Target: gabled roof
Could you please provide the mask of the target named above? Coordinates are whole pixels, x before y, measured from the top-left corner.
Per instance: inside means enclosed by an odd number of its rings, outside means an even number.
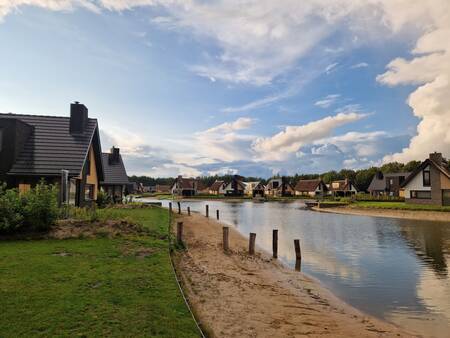
[[[401,187],[405,187],[413,178],[425,168],[429,165],[433,166],[443,174],[450,179],[450,171],[449,169],[445,167],[443,163],[438,163],[430,159],[426,159],[426,160],[422,162],[420,166],[409,175],[405,180],[401,186]]]
[[[322,181],[323,180],[317,179],[314,179],[310,180],[299,180],[296,185],[295,188],[296,191],[315,191],[319,185]]]
[[[399,177],[405,177],[405,179],[409,177],[411,173],[407,172],[395,173],[388,173],[384,174],[380,172],[377,172],[374,176],[368,188],[368,191],[385,191],[386,187],[387,187],[387,183],[386,179],[390,178]]]
[[[59,176],[62,169],[68,170],[71,177],[80,175],[83,166],[87,158],[89,149],[91,144],[93,145],[97,164],[97,174],[101,180],[103,177],[103,171],[101,161],[101,148],[98,127],[98,123],[96,119],[89,118],[84,133],[80,134],[71,134],[69,131],[70,121],[70,117],[45,116],[13,114],[4,114],[0,113],[0,119],[16,119],[33,127],[33,131],[25,143],[15,162],[8,173],[8,175],[23,176],[31,175],[44,176]]]
[[[110,160],[110,153],[102,153],[102,159],[104,170],[104,180],[101,181],[100,184],[119,185],[124,185],[129,184],[129,180],[126,171],[121,155],[119,153],[119,160],[113,164]]]
[[[196,179],[192,178],[186,178],[178,177],[178,179],[177,177],[172,185],[172,187],[177,184],[178,184],[179,188],[187,190],[188,189],[195,190],[195,185]]]
[[[214,191],[218,191],[223,187],[225,182],[223,181],[216,180],[209,188],[209,190]]]
[[[329,188],[330,191],[347,191],[351,189],[350,186],[352,185],[354,186],[350,180],[337,180],[331,182]],[[338,187],[334,188],[333,189],[333,184],[336,184],[334,183],[338,183]]]

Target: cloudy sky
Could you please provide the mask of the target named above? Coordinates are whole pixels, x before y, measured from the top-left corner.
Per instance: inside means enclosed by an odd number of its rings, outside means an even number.
[[[267,177],[275,173],[286,174],[320,172],[332,169],[351,168],[356,169],[394,160],[403,162],[426,157],[429,152],[440,151],[450,158],[450,2],[446,0],[332,0],[286,1],[264,0],[245,1],[163,0],[0,0],[0,112],[37,114],[68,115],[70,102],[77,100],[89,107],[90,116],[99,118],[104,151],[114,144],[121,148],[129,174],[162,176],[234,173]]]

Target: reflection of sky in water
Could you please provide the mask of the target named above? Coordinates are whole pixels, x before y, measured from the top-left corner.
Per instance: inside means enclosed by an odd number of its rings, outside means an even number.
[[[245,202],[235,203],[215,201],[191,201],[182,203],[183,209],[190,205],[192,210],[204,213],[206,204],[210,205],[210,215],[214,217],[216,209],[220,209],[221,221],[234,226],[242,233],[246,235],[250,232],[257,233],[256,244],[271,253],[273,229],[279,229],[279,259],[294,267],[295,259],[293,239],[301,239],[302,255],[302,271],[317,278],[337,295],[350,304],[366,312],[406,326],[426,335],[446,336],[450,330],[450,282],[448,274],[450,259],[450,219],[448,224],[442,223],[320,213],[303,210],[301,202],[285,203],[259,203]]]

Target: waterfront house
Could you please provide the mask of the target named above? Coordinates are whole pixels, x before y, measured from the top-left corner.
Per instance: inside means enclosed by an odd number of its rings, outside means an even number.
[[[264,197],[264,192],[265,188],[263,184],[259,181],[254,181],[256,182],[244,182],[245,187],[244,194],[248,196],[255,197]]]
[[[208,193],[212,195],[221,195],[225,194],[225,188],[226,184],[225,182],[220,180],[216,180],[208,189]]]
[[[104,179],[98,121],[88,117],[88,108],[82,104],[76,102],[70,105],[70,117],[11,114],[0,114],[0,181],[5,181],[9,187],[17,187],[22,192],[28,190],[42,179],[48,183],[59,184],[61,180],[62,170],[68,170],[68,189],[69,203],[78,206],[83,206],[91,203],[96,200],[100,181]]]
[[[243,181],[243,177],[238,175],[233,175],[232,180],[231,178],[230,182],[226,183],[224,190],[225,191],[225,195],[230,196],[243,196],[245,191],[245,185]]]
[[[171,186],[169,185],[161,185],[157,184],[155,187],[155,192],[158,193],[170,193]]]
[[[304,196],[317,197],[324,196],[328,193],[328,189],[325,183],[320,179],[312,179],[310,180],[299,180],[296,185],[295,188],[295,195],[300,196]]]
[[[442,206],[450,206],[450,171],[447,163],[443,158],[441,153],[435,153],[429,154],[429,158],[424,161],[419,167],[406,178],[402,185],[404,189],[406,203],[423,204]]]
[[[401,188],[401,186],[406,179],[411,173],[390,173],[384,174],[379,170],[374,176],[368,188],[369,193],[375,197],[385,196],[398,197],[404,197],[404,189]]]
[[[265,195],[267,196],[278,197],[283,197],[292,196],[296,193],[293,187],[287,179],[286,177],[282,177],[280,178],[274,178],[270,179],[268,183],[265,187]]]
[[[170,189],[170,190],[173,195],[182,196],[194,196],[198,194],[198,190],[199,182],[197,179],[191,178],[183,178],[182,176],[178,176],[175,180]]]
[[[112,198],[115,203],[122,202],[123,198],[128,192],[129,179],[120,153],[120,149],[113,146],[109,153],[103,153],[102,158],[104,170],[104,179],[100,182],[100,186],[103,191]]]
[[[336,196],[342,197],[355,195],[357,192],[357,190],[354,184],[348,179],[343,179],[345,180],[340,180],[332,181],[328,187],[330,192],[332,196],[338,197]]]

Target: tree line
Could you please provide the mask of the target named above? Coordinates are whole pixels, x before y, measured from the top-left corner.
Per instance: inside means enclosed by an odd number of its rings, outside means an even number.
[[[284,176],[294,185],[300,180],[321,178],[327,184],[333,181],[338,180],[347,179],[351,180],[360,191],[367,191],[374,175],[379,171],[385,173],[413,172],[421,163],[420,161],[411,161],[405,164],[396,162],[387,163],[379,167],[374,166],[366,169],[353,170],[351,169],[343,169],[339,171],[334,170],[321,173],[311,174],[297,174],[293,176]],[[145,186],[166,185],[172,185],[175,179],[176,178],[155,178],[144,176],[134,176],[129,177],[131,182],[136,182],[144,184]],[[233,175],[217,175],[213,176],[204,176],[196,177],[206,186],[210,186],[217,180],[221,180],[227,182],[233,178]],[[269,179],[258,177],[243,177],[244,182],[260,181],[265,185],[269,180]],[[273,177],[281,177],[277,175]]]

